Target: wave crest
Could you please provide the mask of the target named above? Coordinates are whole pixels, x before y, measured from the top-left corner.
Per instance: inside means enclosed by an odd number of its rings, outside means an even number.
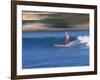
[[[80,43],[84,44],[85,42],[86,46],[90,47],[89,46],[89,36],[78,36],[77,38],[80,42]]]

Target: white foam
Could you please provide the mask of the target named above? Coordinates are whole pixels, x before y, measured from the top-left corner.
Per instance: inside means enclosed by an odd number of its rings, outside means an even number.
[[[79,43],[83,43],[84,44],[85,42],[86,46],[90,47],[89,46],[89,36],[78,36],[77,39],[81,42]]]

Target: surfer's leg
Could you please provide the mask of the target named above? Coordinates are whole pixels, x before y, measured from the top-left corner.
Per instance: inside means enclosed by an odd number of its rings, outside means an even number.
[[[70,42],[69,38],[68,40],[67,38],[67,44],[71,43]]]

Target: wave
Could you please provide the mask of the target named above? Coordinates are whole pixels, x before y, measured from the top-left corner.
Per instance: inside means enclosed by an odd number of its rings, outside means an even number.
[[[23,42],[22,40],[24,46],[26,43],[27,45],[31,44],[32,45],[42,46],[51,45],[51,46],[55,44],[65,44],[65,37],[59,37],[61,38],[57,37],[45,37],[41,38],[23,38]],[[80,36],[76,37],[70,37],[70,41],[71,41],[69,44],[70,47],[80,45],[84,45],[88,47],[89,47],[89,37],[87,36]]]
[[[68,45],[70,47],[78,45],[86,45],[84,46],[89,47],[89,36],[78,36],[76,40],[70,42]]]
[[[87,44],[85,45],[89,47],[89,36],[78,36],[77,39],[81,42],[79,43]]]
[[[26,41],[34,43],[42,43],[40,44],[45,43],[47,44],[52,43],[65,43],[65,37],[44,37],[42,38],[23,38],[23,41],[26,42]],[[77,39],[76,37],[71,37],[70,40],[73,41]]]

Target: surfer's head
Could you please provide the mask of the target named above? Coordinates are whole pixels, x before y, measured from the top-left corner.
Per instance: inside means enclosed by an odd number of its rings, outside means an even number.
[[[67,32],[64,33],[67,34]]]
[[[65,32],[66,35],[69,35],[67,34],[69,33]]]

